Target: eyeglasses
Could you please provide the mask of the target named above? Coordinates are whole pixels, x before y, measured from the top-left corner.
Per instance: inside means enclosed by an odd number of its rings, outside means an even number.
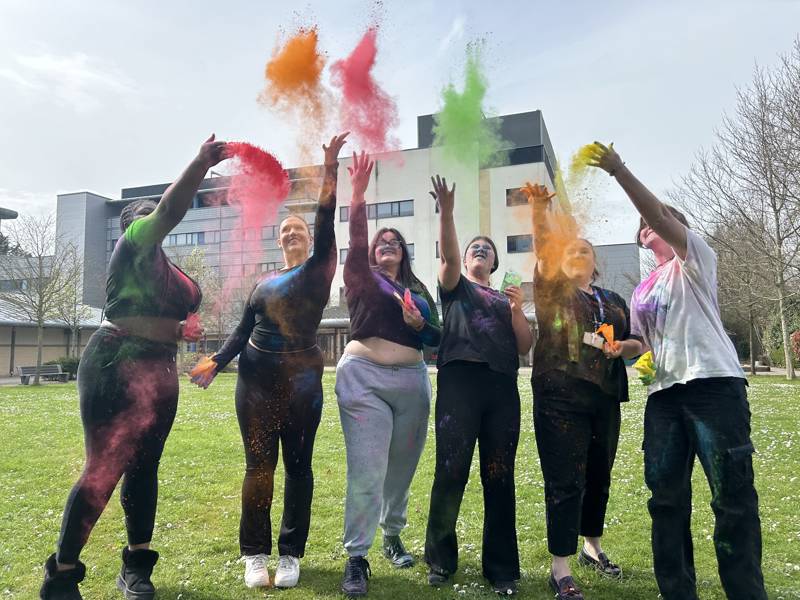
[[[396,249],[401,247],[401,242],[397,239],[386,240],[380,239],[376,244],[376,248],[381,248],[390,247]]]
[[[477,244],[472,244],[469,248],[470,251],[475,252],[481,250],[488,253],[489,252],[493,252],[493,249],[491,245],[485,244],[479,244],[475,243]]]

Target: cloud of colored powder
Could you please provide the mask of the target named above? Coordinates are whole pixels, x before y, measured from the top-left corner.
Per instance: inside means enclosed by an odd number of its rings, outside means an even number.
[[[467,46],[467,51],[463,91],[459,92],[452,83],[442,90],[443,105],[440,112],[434,116],[434,145],[444,146],[444,156],[463,164],[469,164],[474,161],[477,154],[478,164],[482,166],[503,164],[507,158],[501,151],[504,145],[500,130],[500,119],[486,120],[484,102],[488,87],[488,80],[485,74],[482,59],[482,43],[473,43]]]
[[[332,65],[331,70],[333,84],[341,89],[342,97],[340,107],[341,129],[351,131],[361,148],[371,153],[392,151],[399,148],[399,140],[390,133],[396,127],[399,121],[397,107],[394,100],[375,80],[372,72],[377,56],[377,28],[373,26],[369,28],[350,55]]]
[[[282,45],[278,45],[265,68],[265,88],[260,94],[258,99],[260,103],[285,115],[294,122],[297,131],[301,162],[311,162],[313,153],[321,143],[326,133],[332,102],[332,94],[323,85],[321,79],[326,60],[318,47],[318,33],[316,27],[301,28]]]

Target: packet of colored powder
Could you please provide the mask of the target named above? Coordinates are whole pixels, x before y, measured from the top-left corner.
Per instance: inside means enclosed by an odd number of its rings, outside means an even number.
[[[512,270],[510,270],[505,273],[501,284],[500,291],[503,292],[508,287],[514,286],[515,287],[520,287],[522,283],[522,278],[520,274]]]

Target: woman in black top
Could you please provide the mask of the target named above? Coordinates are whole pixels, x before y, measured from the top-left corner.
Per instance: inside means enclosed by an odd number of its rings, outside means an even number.
[[[149,549],[156,511],[159,461],[178,406],[178,378],[175,360],[178,340],[196,341],[201,335],[195,319],[186,319],[198,309],[202,296],[197,284],[169,260],[160,245],[165,237],[183,218],[208,169],[226,157],[225,142],[215,141],[212,134],[183,174],[165,191],[159,203],[147,200],[132,202],[122,210],[119,223],[123,232],[114,249],[108,266],[106,320],[87,342],[78,371],[78,389],[87,457],[81,477],[70,492],[64,512],[57,553],[48,558],[40,598],[51,600],[80,600],[78,584],[85,576],[85,566],[77,559],[119,480],[124,476],[120,498],[124,510],[128,542],[122,553],[123,564],[117,583],[127,598],[152,599],[156,590],[149,579],[159,553]]]
[[[426,538],[425,557],[430,568],[429,583],[437,586],[448,582],[457,567],[458,551],[456,524],[476,442],[479,443],[481,475],[484,495],[484,521],[482,557],[483,573],[499,594],[514,594],[520,577],[515,518],[514,465],[520,430],[520,401],[517,385],[518,355],[528,353],[532,344],[532,333],[522,309],[522,293],[519,287],[509,286],[501,294],[490,287],[490,275],[500,266],[493,241],[482,235],[472,239],[461,257],[453,216],[455,183],[448,191],[446,181],[436,176],[431,193],[439,204],[441,264],[439,270],[439,284],[444,313],[443,333],[438,356],[437,395],[435,421],[436,443],[436,465]],[[461,275],[462,261],[467,275]]]
[[[350,170],[353,192],[350,213],[350,245],[344,268],[347,301],[350,314],[351,338],[337,367],[336,391],[347,454],[347,493],[345,511],[344,545],[348,556],[341,590],[348,596],[366,595],[369,566],[366,558],[379,524],[383,530],[383,552],[396,568],[409,567],[414,562],[399,538],[406,523],[409,488],[425,443],[431,396],[430,380],[422,354],[423,345],[437,346],[440,336],[436,306],[425,286],[414,276],[405,240],[396,229],[381,228],[368,246],[365,194],[373,164],[363,152],[360,158],[354,154]]]
[[[549,224],[548,209],[552,196],[544,186],[528,184],[524,189],[532,205],[537,263],[534,275],[534,297],[539,333],[533,361],[534,426],[545,485],[548,545],[552,558],[550,584],[558,598],[577,600],[583,597],[571,577],[568,558],[576,552],[579,532],[586,540],[579,556],[579,563],[596,568],[602,574],[618,579],[622,571],[604,555],[600,544],[609,492],[611,471],[619,439],[620,403],[628,400],[627,378],[623,358],[631,358],[641,353],[641,342],[630,338],[629,311],[625,302],[617,293],[592,285],[598,275],[594,248],[588,241],[560,233]],[[596,333],[602,324],[612,325],[615,337],[612,345]]]
[[[325,172],[316,215],[313,254],[309,257],[311,239],[308,226],[301,217],[292,214],[281,222],[278,242],[283,251],[285,266],[261,279],[251,292],[240,323],[217,354],[212,357],[217,366],[194,377],[193,381],[204,388],[238,353],[239,357],[236,393],[236,409],[245,451],[246,468],[242,491],[242,510],[239,539],[241,552],[245,559],[245,582],[248,587],[262,587],[270,584],[266,560],[272,549],[270,510],[273,496],[273,481],[280,441],[286,475],[283,514],[278,542],[279,558],[274,582],[277,587],[294,587],[299,579],[299,559],[303,557],[309,530],[313,489],[312,455],[316,432],[321,418],[323,395],[322,389],[323,355],[317,344],[317,331],[329,294],[336,266],[336,251],[334,225],[339,151],[345,142],[347,133],[333,138],[325,147]]]

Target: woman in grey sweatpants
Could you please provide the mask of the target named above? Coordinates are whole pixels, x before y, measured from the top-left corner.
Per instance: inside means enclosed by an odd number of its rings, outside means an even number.
[[[350,209],[350,246],[343,271],[351,326],[351,338],[337,367],[336,392],[347,451],[347,491],[345,513],[344,542],[348,557],[341,590],[350,597],[366,595],[370,564],[365,560],[379,523],[384,531],[383,554],[397,567],[411,567],[414,558],[405,550],[399,535],[405,525],[410,485],[425,443],[431,396],[430,380],[422,356],[423,345],[439,345],[440,332],[435,304],[427,289],[412,273],[407,245],[396,229],[381,228],[367,246],[367,220],[364,196],[374,163],[363,152],[360,157],[354,154],[350,171],[353,193]]]

